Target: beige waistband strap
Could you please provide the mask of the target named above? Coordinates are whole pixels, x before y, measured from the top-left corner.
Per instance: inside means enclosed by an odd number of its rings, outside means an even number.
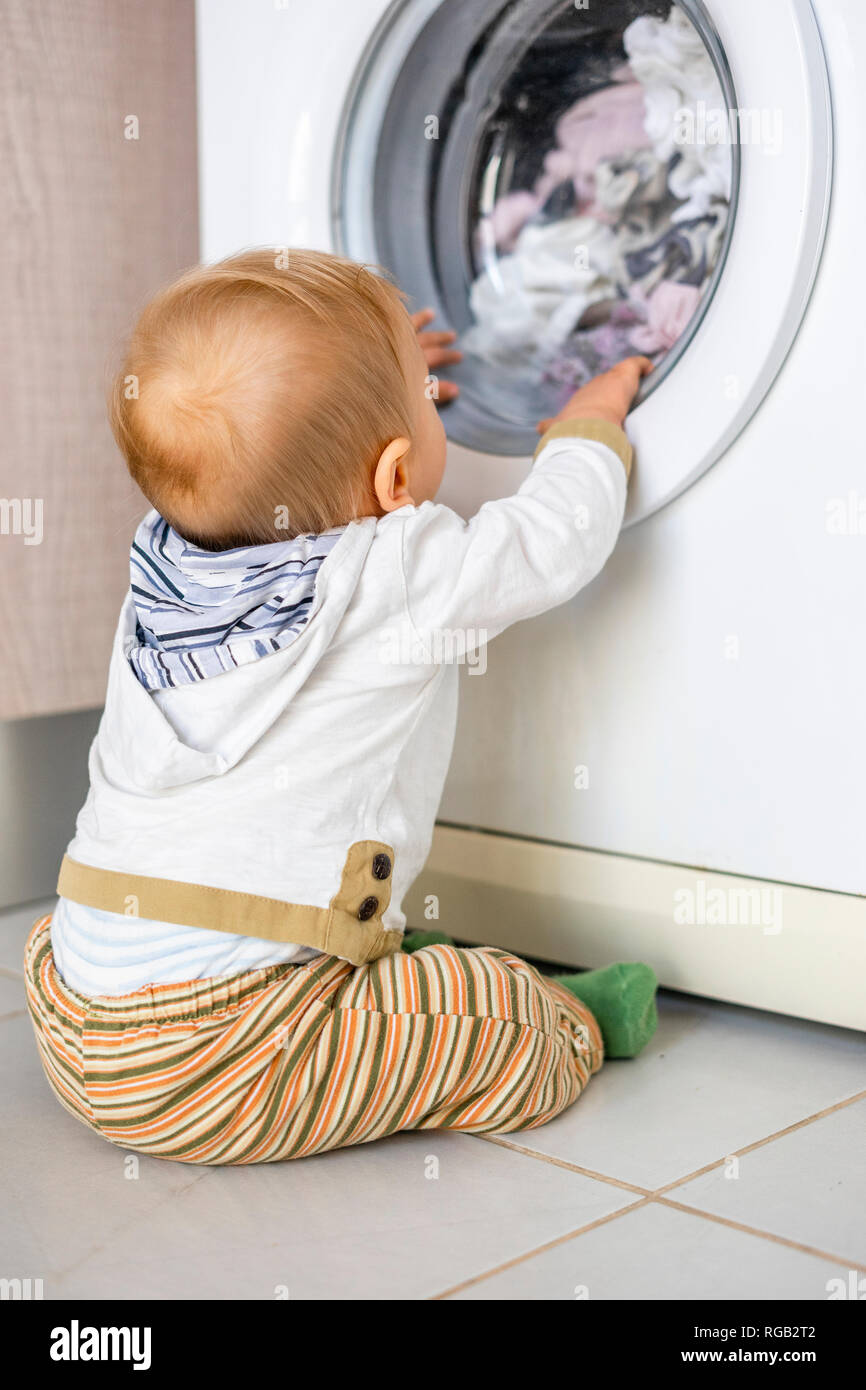
[[[254,894],[205,885],[109,870],[86,865],[64,856],[56,889],[60,896],[89,907],[130,916],[308,946],[360,965],[400,949],[402,932],[384,930],[381,918],[389,903],[394,854],[390,847],[376,841],[355,842],[348,851],[339,888],[327,908],[296,904]]]

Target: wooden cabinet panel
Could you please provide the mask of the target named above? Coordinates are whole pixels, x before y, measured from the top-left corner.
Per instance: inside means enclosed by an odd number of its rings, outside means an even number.
[[[0,164],[2,168],[0,292],[5,330],[0,382],[0,718],[82,709],[102,703],[111,636],[126,583],[129,535],[147,505],[129,478],[106,423],[105,387],[137,308],[160,284],[197,259],[194,0],[78,0],[72,5],[60,0],[7,0],[3,7],[0,92]]]

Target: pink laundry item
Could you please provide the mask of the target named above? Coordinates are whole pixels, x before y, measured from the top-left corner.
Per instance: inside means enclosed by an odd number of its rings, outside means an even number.
[[[555,148],[548,151],[544,158],[543,165],[543,172],[534,186],[536,194],[545,198],[561,183],[574,177],[573,156],[566,150]]]
[[[673,346],[685,330],[695,311],[701,296],[698,287],[666,280],[659,283],[646,300],[647,322],[635,328],[629,336],[629,341],[638,351],[649,355],[668,350]]]
[[[543,203],[543,196],[521,189],[505,195],[497,200],[487,220],[490,231],[484,230],[485,241],[492,240],[493,244],[501,250],[509,252],[513,249],[519,234],[528,221],[539,211]]]
[[[634,80],[622,80],[574,103],[560,118],[556,126],[557,146],[546,153],[542,170],[532,190],[512,191],[499,198],[492,210],[484,237],[502,251],[511,252],[522,229],[539,211],[556,187],[568,180],[573,181],[579,209],[594,202],[595,194],[595,172],[600,161],[630,151],[648,149],[650,144],[644,128],[645,109],[643,88]],[[628,67],[620,67],[617,74],[628,77]]]
[[[543,164],[543,171],[537,179],[532,192],[525,190],[514,191],[504,195],[496,201],[489,218],[490,232],[485,234],[499,250],[509,252],[513,250],[518,237],[523,228],[540,210],[554,189],[573,176],[573,161],[571,155],[562,150],[553,149],[546,154]]]
[[[569,157],[579,207],[592,202],[595,194],[595,170],[601,160],[620,155],[624,152],[650,148],[650,141],[644,128],[645,112],[645,93],[640,83],[631,80],[606,87],[579,101],[566,111],[556,124],[557,147]]]

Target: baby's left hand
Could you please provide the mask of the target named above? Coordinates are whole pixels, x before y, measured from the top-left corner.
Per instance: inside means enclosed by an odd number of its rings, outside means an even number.
[[[462,361],[463,353],[451,347],[457,337],[456,333],[449,331],[424,331],[427,325],[435,319],[436,315],[434,309],[426,308],[411,315],[411,321],[416,331],[419,343],[431,374],[435,374],[435,368]],[[459,388],[455,383],[444,380],[438,382],[438,404],[453,400],[459,393]]]

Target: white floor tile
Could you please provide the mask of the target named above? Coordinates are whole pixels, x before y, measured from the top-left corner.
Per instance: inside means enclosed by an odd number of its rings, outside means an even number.
[[[51,1091],[41,1069],[29,1016],[0,1020],[0,1094],[4,1111],[0,1117],[0,1170],[3,1174],[2,1216],[4,1276],[43,1278],[48,1298],[61,1270],[68,1271],[96,1252],[123,1248],[123,1232],[130,1224],[143,1219],[203,1174],[182,1166],[142,1161],[139,1181],[126,1179],[125,1152],[106,1143],[61,1107]]]
[[[538,1300],[614,1300],[748,1299],[827,1300],[829,1280],[847,1277],[847,1269],[769,1241],[656,1204],[648,1204],[453,1295],[461,1301]]]
[[[856,1263],[866,1264],[866,1099],[846,1107],[774,1141],[737,1160],[671,1191],[671,1198],[802,1243]]]
[[[20,1011],[26,1008],[24,985],[22,976],[11,971],[0,970],[0,1018]]]
[[[667,994],[661,1000],[659,1030],[644,1054],[635,1060],[608,1062],[572,1108],[548,1125],[518,1137],[523,1146],[653,1190],[860,1091],[866,1083],[866,1035],[741,1008]]]
[[[211,1169],[173,1200],[129,1224],[105,1246],[47,1287],[46,1296],[146,1298],[274,1299],[282,1288],[291,1300],[422,1299],[631,1202],[630,1194],[465,1136],[433,1133],[398,1136],[375,1144],[295,1162],[244,1169]],[[142,1168],[142,1184],[150,1179],[150,1164]]]
[[[0,1091],[6,1111],[0,1123],[0,1167],[4,1174],[4,1256],[8,1277],[42,1277],[46,1297],[125,1298],[273,1298],[276,1286],[287,1285],[291,1298],[416,1298],[431,1294],[632,1202],[631,1194],[467,1136],[439,1133],[399,1136],[379,1143],[298,1162],[235,1169],[201,1168],[140,1157],[135,1179],[128,1154],[94,1135],[59,1105],[42,1075],[28,1017],[0,1021]]]

